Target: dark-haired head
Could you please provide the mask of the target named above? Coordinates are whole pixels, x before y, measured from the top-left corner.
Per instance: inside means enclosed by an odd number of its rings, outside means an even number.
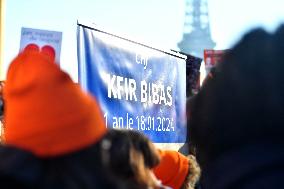
[[[261,29],[254,30],[245,35],[239,43],[225,55],[223,62],[216,66],[214,77],[207,81],[202,87],[200,92],[195,98],[191,108],[191,114],[189,132],[191,141],[197,148],[197,156],[199,163],[203,166],[225,153],[234,149],[241,148],[249,144],[259,143],[257,142],[283,143],[284,126],[284,74],[280,72],[284,71],[284,64],[282,55],[284,47],[284,27],[282,26],[272,35]]]
[[[150,187],[155,188],[158,184],[156,179],[153,174],[151,169],[159,163],[160,159],[158,152],[154,146],[148,138],[142,133],[136,131],[124,130],[119,130],[111,129],[103,139],[101,142],[101,156],[102,162],[106,170],[115,178],[121,181],[126,188],[133,188],[142,189]]]

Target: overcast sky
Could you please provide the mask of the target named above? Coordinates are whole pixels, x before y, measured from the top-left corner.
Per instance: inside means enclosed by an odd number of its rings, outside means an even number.
[[[11,60],[18,52],[19,48],[21,27],[26,27],[59,31],[63,31],[63,37],[61,53],[61,67],[72,75],[73,79],[77,81],[76,35],[76,25],[77,19],[87,20],[107,29],[112,32],[128,36],[132,39],[145,42],[154,46],[172,49],[177,49],[177,43],[181,40],[183,29],[185,5],[185,0],[6,0],[6,8],[4,56],[4,69],[7,69],[8,65]],[[272,31],[281,23],[284,22],[284,0],[208,0],[209,15],[212,39],[217,43],[215,49],[226,49],[231,47],[244,33],[253,28],[260,26]]]

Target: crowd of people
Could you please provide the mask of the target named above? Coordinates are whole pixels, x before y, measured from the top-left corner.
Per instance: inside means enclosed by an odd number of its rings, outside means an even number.
[[[172,188],[177,189],[189,182],[188,188],[192,187],[199,173],[195,159],[187,157],[179,153],[158,150],[146,136],[136,131],[126,130],[107,130],[101,110],[95,98],[81,90],[80,86],[74,83],[68,74],[62,71],[54,61],[55,53],[51,47],[40,48],[34,44],[29,44],[12,62],[8,70],[3,96],[5,104],[4,108],[5,136],[4,143],[0,148],[0,184],[8,188],[109,188],[135,188],[139,189],[154,188]],[[176,170],[170,177],[164,177],[168,172],[160,171],[159,167],[164,167],[164,155],[159,154],[167,154],[165,159],[169,159],[172,164],[166,163]],[[180,172],[181,176],[175,178],[175,174]],[[189,174],[192,178],[187,178]]]
[[[261,29],[256,29],[248,33],[224,56],[222,61],[211,72],[197,94],[187,101],[188,129],[188,150],[191,154],[186,156],[179,152],[157,148],[144,134],[131,130],[107,130],[100,107],[95,98],[82,90],[79,85],[75,84],[67,73],[61,70],[55,62],[55,51],[48,46],[41,48],[34,44],[29,45],[10,63],[5,83],[0,84],[1,108],[5,102],[4,108],[1,112],[1,122],[4,122],[5,130],[0,149],[0,188],[55,189],[89,189],[93,188],[128,189],[231,189],[278,188],[283,185],[281,178],[284,178],[284,76],[282,72],[284,68],[282,57],[284,50],[284,26],[280,26],[274,33],[269,33]]]

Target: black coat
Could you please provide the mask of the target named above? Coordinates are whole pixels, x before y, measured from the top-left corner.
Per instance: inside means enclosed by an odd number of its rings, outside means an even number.
[[[284,144],[272,144],[258,143],[260,144],[248,145],[247,147],[227,153],[212,162],[208,163],[208,166],[203,168],[200,182],[203,189],[280,189],[284,188]]]
[[[50,158],[46,159],[38,158],[31,153],[16,148],[5,146],[0,146],[0,188],[16,189],[93,189],[91,188],[100,189],[112,189],[121,188],[117,182],[109,177],[105,171],[101,168],[99,159],[96,156],[96,147],[93,146],[81,151],[67,155],[54,158]]]
[[[38,188],[40,179],[42,176],[43,171],[40,165],[40,160],[32,154],[28,152],[11,147],[0,146],[0,188],[20,188],[24,189],[28,188],[30,189],[34,188]]]

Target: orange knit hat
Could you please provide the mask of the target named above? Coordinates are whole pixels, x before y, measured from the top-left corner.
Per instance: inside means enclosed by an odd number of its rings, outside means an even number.
[[[99,140],[107,131],[101,111],[95,99],[83,92],[78,85],[74,84],[68,74],[60,70],[59,66],[54,63],[54,56],[51,48],[42,48],[41,53],[38,47],[34,45],[30,45],[12,61],[7,74],[6,84],[4,89],[5,107],[4,117],[5,121],[5,132],[6,144],[18,147],[32,152],[38,156],[43,157],[48,157],[61,155],[75,151],[93,144]]]
[[[163,185],[171,187],[174,189],[180,189],[180,188],[184,182],[188,173],[189,167],[189,165],[188,158],[180,153],[176,151],[164,150],[159,150],[161,158],[161,161],[158,166],[155,167],[153,171],[157,178],[161,181]]]

